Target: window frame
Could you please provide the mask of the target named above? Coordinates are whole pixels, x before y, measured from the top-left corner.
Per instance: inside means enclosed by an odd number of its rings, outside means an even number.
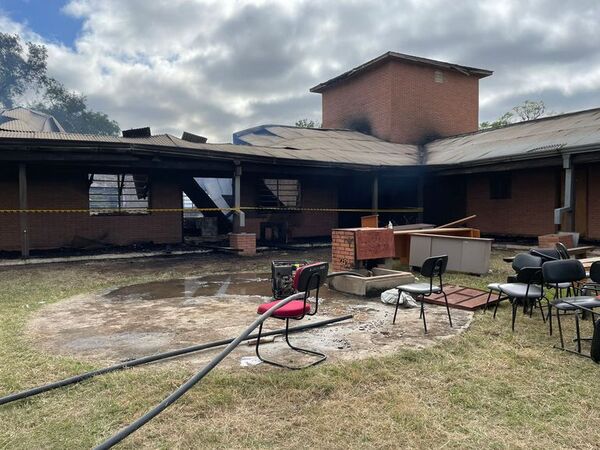
[[[286,209],[286,212],[296,212],[296,210],[301,208],[302,200],[302,184],[299,178],[261,178],[259,182],[258,197],[257,204],[259,208],[270,209],[275,210],[280,209]],[[285,182],[295,182],[295,204],[291,206],[286,205],[284,200],[282,202],[282,193],[285,201],[285,195],[293,191],[285,189],[292,185]],[[274,182],[276,183],[275,191],[268,186],[268,182]],[[273,200],[267,201],[268,196]]]
[[[88,203],[89,215],[93,217],[104,216],[146,216],[150,214],[151,202],[151,187],[150,176],[146,173],[141,173],[121,172],[117,173],[97,172],[90,172],[88,175]],[[105,207],[94,205],[94,202],[107,202],[107,200],[92,199],[94,195],[99,197],[103,194],[93,194],[92,192],[94,181],[112,182],[114,180],[94,180],[95,176],[100,177],[115,177],[114,183],[116,184],[117,194],[104,194],[108,196],[116,196],[117,206],[105,206]],[[136,178],[145,177],[145,196],[136,200],[127,199],[126,196],[132,196],[125,191],[134,189],[137,193]],[[145,203],[143,206],[131,206],[126,204],[133,201]],[[109,185],[110,190],[115,188]],[[102,188],[102,186],[97,186],[97,188]],[[130,176],[130,180],[126,179]]]

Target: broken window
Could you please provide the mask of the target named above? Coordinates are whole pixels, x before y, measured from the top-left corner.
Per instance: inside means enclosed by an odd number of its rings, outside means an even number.
[[[493,174],[490,179],[490,199],[511,199],[511,176],[510,172],[503,173]]]
[[[148,176],[144,174],[89,174],[88,178],[89,184],[89,203],[90,215],[119,214],[148,214],[149,202],[149,191]]]
[[[261,185],[260,191],[259,206],[263,207],[284,208],[296,208],[300,207],[300,184],[299,180],[293,179],[263,179]]]

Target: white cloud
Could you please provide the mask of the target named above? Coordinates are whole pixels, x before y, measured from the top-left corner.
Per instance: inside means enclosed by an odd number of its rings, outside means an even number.
[[[496,70],[493,76],[481,82],[481,119],[492,119],[526,99],[543,99],[552,110],[563,111],[600,106],[597,93],[600,88],[600,27],[600,6],[594,1],[565,2],[560,0],[452,2],[442,0],[416,1],[309,1],[129,0],[71,0],[63,11],[82,20],[84,25],[73,48],[48,41],[50,74],[88,96],[91,107],[108,113],[124,128],[150,125],[154,132],[182,133],[183,129],[206,135],[213,141],[230,140],[232,131],[262,123],[291,123],[302,117],[320,118],[320,96],[308,93],[310,87],[386,51],[392,50]],[[41,37],[0,15],[0,31],[20,32],[28,39],[43,41]]]

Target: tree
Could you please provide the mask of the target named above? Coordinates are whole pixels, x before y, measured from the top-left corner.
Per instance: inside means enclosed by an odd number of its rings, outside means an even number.
[[[513,108],[513,111],[520,117],[521,121],[532,120],[537,119],[545,115],[546,111],[545,105],[543,101],[536,102],[527,100],[521,105],[517,106]]]
[[[322,124],[319,123],[311,119],[304,118],[297,121],[296,121],[295,125],[296,127],[307,128],[321,128]]]
[[[4,33],[0,33],[0,106],[4,108],[12,108],[21,101],[24,94],[30,91],[37,94],[37,99],[31,103],[28,107],[54,116],[68,132],[74,132],[107,135],[117,135],[120,130],[118,124],[104,113],[88,109],[86,96],[69,90],[59,81],[47,75],[47,50],[45,46],[40,44],[26,43],[27,52],[25,52],[19,36]]]
[[[481,122],[479,128],[482,129],[493,129],[505,126],[517,122],[537,119],[541,117],[555,115],[555,112],[547,112],[543,101],[535,101],[525,100],[522,104],[514,107],[496,120],[491,122]]]
[[[13,108],[16,99],[24,94],[28,89],[33,88],[37,90],[46,80],[46,69],[47,49],[42,45],[34,44],[30,42],[26,43],[27,49],[26,54],[18,36],[4,33],[0,33],[0,105],[4,108]]]
[[[108,117],[105,113],[88,110],[86,102],[86,97],[80,94],[68,90],[59,82],[54,79],[49,79],[46,84],[46,88],[42,100],[32,105],[31,108],[54,116],[67,132],[74,132],[88,134],[111,135],[118,135],[120,131],[118,123]]]

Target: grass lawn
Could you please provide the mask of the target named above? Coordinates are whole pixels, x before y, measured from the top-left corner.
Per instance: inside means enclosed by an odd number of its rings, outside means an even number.
[[[262,367],[241,371],[218,369],[170,408],[121,444],[122,448],[256,448],[260,447],[301,448],[597,448],[600,442],[600,392],[595,381],[600,378],[600,368],[589,360],[551,349],[558,336],[549,337],[538,310],[531,319],[518,315],[516,333],[510,333],[510,308],[502,306],[497,320],[477,312],[470,330],[435,347],[422,351],[403,350],[392,356],[349,363],[326,364],[302,371],[287,371]],[[239,259],[224,255],[156,261],[68,264],[3,269],[0,273],[0,394],[4,394],[92,369],[92,365],[35,351],[22,332],[29,315],[49,302],[56,302],[73,295],[130,283],[242,269]],[[194,372],[189,366],[174,363],[143,367],[109,375],[12,404],[0,407],[0,448],[90,448],[153,407]],[[479,287],[505,278],[510,266],[501,261],[502,252],[494,252],[492,275],[481,277],[448,275],[447,282]],[[272,253],[243,261],[243,270],[268,269],[269,260],[283,255]],[[285,255],[316,259],[315,252]],[[567,336],[571,336],[572,322],[568,320]],[[589,332],[590,324],[587,320],[584,332]]]

